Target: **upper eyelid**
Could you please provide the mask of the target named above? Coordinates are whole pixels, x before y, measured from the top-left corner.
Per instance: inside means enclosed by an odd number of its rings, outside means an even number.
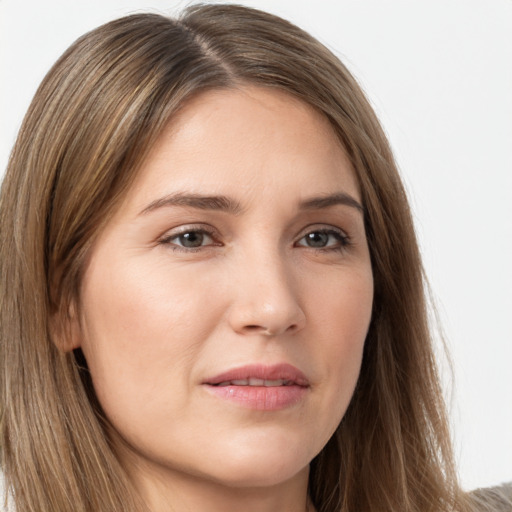
[[[331,224],[326,224],[316,223],[308,226],[300,230],[296,237],[298,239],[302,238],[309,233],[317,231],[328,232],[330,231],[338,233],[344,237],[349,238],[349,235],[346,230],[339,227]]]
[[[186,233],[193,232],[202,232],[207,234],[213,237],[219,232],[212,227],[200,224],[197,225],[192,224],[180,226],[166,230],[158,239],[168,239],[176,237]]]

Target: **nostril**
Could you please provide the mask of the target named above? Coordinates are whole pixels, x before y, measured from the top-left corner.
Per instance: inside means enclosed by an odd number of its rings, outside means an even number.
[[[242,331],[246,334],[259,334],[268,336],[272,336],[273,334],[272,330],[269,328],[261,325],[253,324],[250,324],[243,326]]]
[[[248,325],[244,328],[247,330],[253,331],[258,330],[268,330],[260,326],[256,325]]]
[[[243,327],[243,331],[247,334],[248,333],[262,334],[266,336],[274,336],[280,333],[285,332],[293,332],[298,329],[298,324],[293,324],[289,326],[284,330],[276,329],[260,325],[254,324],[250,324]]]

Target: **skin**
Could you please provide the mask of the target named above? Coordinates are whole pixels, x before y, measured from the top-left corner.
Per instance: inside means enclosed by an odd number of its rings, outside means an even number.
[[[371,314],[373,282],[362,212],[355,204],[361,201],[357,180],[348,158],[326,120],[308,106],[283,93],[255,87],[208,92],[196,97],[175,117],[149,155],[127,197],[94,244],[84,276],[73,346],[83,348],[99,400],[113,427],[118,454],[152,511],[204,511],[303,512],[306,508],[309,463],[331,437],[346,410],[359,374],[363,348]],[[298,401],[277,410],[257,410],[210,393],[204,381],[230,369],[249,364],[271,365],[279,363],[292,364],[307,376],[308,385]],[[215,205],[167,204],[164,199],[179,194],[229,197],[237,209],[226,211]],[[334,194],[343,194],[342,204],[303,206],[304,201]]]

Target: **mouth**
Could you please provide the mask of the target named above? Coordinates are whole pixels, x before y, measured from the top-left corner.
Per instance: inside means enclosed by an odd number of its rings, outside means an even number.
[[[246,379],[238,379],[226,381],[221,382],[217,384],[211,384],[219,387],[232,386],[246,386],[265,387],[269,387],[286,386],[297,385],[294,381],[282,379],[272,380],[255,378],[253,377]]]
[[[310,383],[304,374],[294,366],[287,364],[279,364],[270,366],[260,365],[252,365],[236,368],[207,379],[202,383],[208,391],[216,397],[235,405],[250,409],[272,411],[289,408],[298,404],[305,398],[310,387]]]
[[[294,366],[286,363],[281,364],[267,365],[248,365],[241,367],[235,368],[206,379],[203,383],[214,386],[250,386],[261,387],[294,386],[309,387],[309,382],[304,373]]]

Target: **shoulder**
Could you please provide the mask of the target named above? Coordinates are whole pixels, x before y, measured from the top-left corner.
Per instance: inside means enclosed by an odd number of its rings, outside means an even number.
[[[471,500],[475,507],[475,512],[512,512],[512,482],[489,488],[483,488],[475,490],[470,493]]]

